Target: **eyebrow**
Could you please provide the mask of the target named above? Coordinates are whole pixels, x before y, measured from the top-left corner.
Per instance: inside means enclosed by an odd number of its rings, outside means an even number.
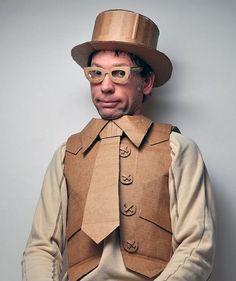
[[[131,67],[127,64],[125,63],[117,63],[112,66],[113,67],[126,66],[127,66]],[[103,68],[100,64],[96,63],[92,63],[91,66],[95,66]]]

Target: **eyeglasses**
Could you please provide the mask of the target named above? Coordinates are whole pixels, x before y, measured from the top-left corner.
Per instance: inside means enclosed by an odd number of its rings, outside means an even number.
[[[120,66],[114,67],[110,68],[112,69],[106,70],[100,67],[94,66],[90,66],[92,67],[86,67],[84,68],[84,72],[86,77],[90,82],[94,84],[98,84],[102,82],[104,79],[106,74],[108,74],[109,78],[115,83],[120,84],[126,84],[128,81],[132,72],[139,72],[143,69],[140,67],[135,67],[137,66],[132,67],[126,66]]]

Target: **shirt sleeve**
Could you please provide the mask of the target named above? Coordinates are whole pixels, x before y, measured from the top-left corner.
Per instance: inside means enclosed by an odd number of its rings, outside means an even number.
[[[173,246],[173,256],[163,272],[154,280],[159,281],[207,281],[211,273],[214,260],[215,248],[215,212],[210,182],[207,171],[197,145],[192,141],[178,133],[172,132],[170,140],[172,161],[169,174],[170,210],[172,224],[173,238],[172,244]]]
[[[65,145],[62,145],[56,152],[46,172],[44,179],[40,197],[37,206],[33,221],[31,232],[23,255],[22,264],[22,281],[58,281],[60,273],[62,269],[62,255],[64,247],[64,231],[63,222],[65,215],[63,212],[62,190],[65,186],[65,180],[63,174],[63,162],[65,150]]]

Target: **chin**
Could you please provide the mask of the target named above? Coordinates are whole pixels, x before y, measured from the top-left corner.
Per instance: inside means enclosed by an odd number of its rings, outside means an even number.
[[[106,113],[101,111],[98,111],[98,112],[102,119],[108,120],[112,120],[117,119],[123,116],[124,114],[125,116],[125,113],[119,112],[110,113]]]

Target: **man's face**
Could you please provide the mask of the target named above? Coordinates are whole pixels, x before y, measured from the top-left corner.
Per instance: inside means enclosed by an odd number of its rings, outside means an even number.
[[[91,94],[92,100],[100,115],[104,119],[116,119],[124,115],[133,115],[140,114],[141,112],[143,97],[143,95],[148,95],[151,91],[145,91],[144,88],[145,81],[141,77],[138,72],[132,72],[129,79],[126,84],[120,84],[114,83],[107,74],[104,79],[101,83],[97,84],[90,83],[91,87]],[[95,66],[103,68],[107,70],[115,66],[129,66],[131,67],[136,66],[131,60],[129,56],[125,53],[121,53],[117,56],[114,52],[110,51],[100,51],[94,55],[92,59],[91,66]]]

